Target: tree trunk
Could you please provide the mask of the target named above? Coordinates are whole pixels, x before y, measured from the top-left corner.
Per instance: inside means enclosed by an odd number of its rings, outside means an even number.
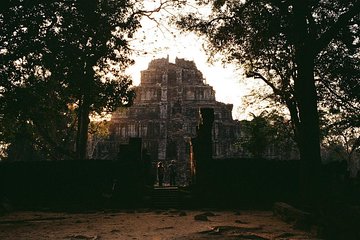
[[[319,200],[320,184],[320,175],[321,157],[320,153],[319,120],[317,105],[317,96],[314,75],[314,59],[311,53],[304,48],[298,50],[296,59],[297,63],[298,76],[295,82],[295,95],[298,103],[299,117],[300,121],[298,135],[301,164],[300,162],[300,187],[302,202],[305,206],[316,206]]]
[[[78,120],[78,124],[76,144],[76,155],[79,160],[87,159],[87,149],[88,133],[88,129],[90,121],[89,117],[90,111],[91,86],[93,80],[94,72],[91,65],[84,63],[84,73],[80,88],[81,95],[79,99]]]
[[[88,132],[88,128],[90,121],[89,116],[90,110],[88,102],[86,99],[86,96],[83,96],[82,99],[79,104],[78,117],[78,129],[77,134],[76,151],[76,155],[79,160],[82,160],[87,158],[87,153],[86,155],[87,149]]]
[[[311,32],[307,17],[310,12],[310,5],[300,1],[294,1],[294,33],[295,59],[297,70],[297,75],[294,84],[295,97],[297,102],[299,119],[298,141],[300,154],[300,195],[303,207],[315,208],[318,206],[320,194],[320,168],[321,164],[319,128],[319,119],[317,105],[317,95],[314,76],[314,63],[316,54],[314,48],[314,37]]]

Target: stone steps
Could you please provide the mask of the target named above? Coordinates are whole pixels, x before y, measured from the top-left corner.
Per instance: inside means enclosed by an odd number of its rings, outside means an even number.
[[[180,196],[179,191],[177,187],[155,187],[152,192],[151,197],[151,203],[152,207],[157,208],[165,209],[172,208],[178,208],[180,205]]]

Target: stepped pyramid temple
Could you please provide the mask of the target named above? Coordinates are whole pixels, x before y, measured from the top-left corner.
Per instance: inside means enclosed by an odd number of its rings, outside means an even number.
[[[189,164],[190,150],[190,139],[196,136],[196,131],[199,121],[199,108],[212,108],[214,112],[213,137],[213,158],[227,158],[239,156],[239,149],[234,144],[240,133],[239,122],[232,119],[232,104],[226,104],[216,101],[215,92],[211,86],[206,84],[201,72],[197,68],[194,62],[176,58],[175,63],[171,63],[168,58],[154,60],[150,62],[147,70],[141,71],[141,83],[136,88],[136,98],[132,107],[120,109],[112,115],[109,140],[104,142],[97,147],[94,158],[104,158],[117,159],[120,145],[128,143],[130,138],[141,138],[142,149],[146,149],[155,165],[160,160],[167,166],[171,160],[176,160],[177,166],[182,175],[180,182],[186,183],[186,179],[190,170]]]

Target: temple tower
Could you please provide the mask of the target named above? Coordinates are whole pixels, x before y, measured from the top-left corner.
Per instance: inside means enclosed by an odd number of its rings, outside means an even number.
[[[180,184],[188,184],[190,176],[190,139],[196,136],[196,130],[199,120],[199,108],[210,108],[214,110],[213,136],[213,159],[231,157],[237,154],[234,142],[240,133],[239,124],[232,119],[232,105],[217,102],[215,98],[215,92],[211,86],[206,84],[202,74],[197,68],[194,62],[176,58],[175,63],[171,63],[168,58],[152,60],[149,64],[148,69],[141,71],[141,84],[135,88],[136,98],[132,107],[125,109],[120,109],[112,115],[110,132],[111,136],[109,140],[112,144],[114,153],[117,144],[126,143],[130,137],[138,137],[142,139],[142,147],[147,149],[155,165],[156,161],[163,161],[166,167],[171,160],[176,160],[180,175],[179,180]]]

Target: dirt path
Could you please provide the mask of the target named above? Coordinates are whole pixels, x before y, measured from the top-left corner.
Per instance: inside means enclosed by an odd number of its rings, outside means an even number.
[[[279,220],[273,216],[271,212],[265,211],[213,211],[209,212],[203,211],[184,211],[170,210],[164,211],[139,210],[135,211],[102,212],[72,214],[66,213],[32,212],[17,212],[5,215],[0,217],[0,239],[5,240],[15,240],[19,239],[26,240],[58,239],[65,240],[129,240],[137,239],[150,240],[176,240],[229,239],[255,239],[259,240],[270,239],[317,239],[309,233],[303,231],[295,230],[289,225]]]

